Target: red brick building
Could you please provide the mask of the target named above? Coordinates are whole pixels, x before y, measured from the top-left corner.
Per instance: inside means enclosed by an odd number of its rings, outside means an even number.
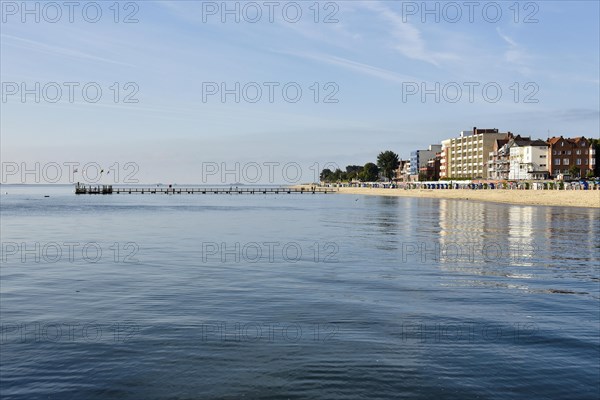
[[[595,152],[590,140],[584,137],[568,138],[564,138],[562,136],[549,138],[547,142],[549,144],[548,153],[548,167],[550,175],[555,177],[559,174],[570,174],[570,170],[574,165],[578,168],[580,177],[586,177],[589,171],[594,169],[595,161]]]

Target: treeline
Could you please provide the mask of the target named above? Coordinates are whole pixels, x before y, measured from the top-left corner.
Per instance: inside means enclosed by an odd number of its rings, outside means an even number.
[[[377,181],[382,177],[392,180],[400,162],[397,154],[389,150],[380,153],[377,158],[377,163],[369,162],[363,166],[357,165],[347,165],[345,172],[338,168],[334,171],[327,169],[321,170],[320,179],[323,182],[348,182],[353,180],[357,180],[363,182],[373,182]]]

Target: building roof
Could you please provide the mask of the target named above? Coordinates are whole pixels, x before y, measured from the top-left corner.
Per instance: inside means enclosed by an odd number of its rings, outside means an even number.
[[[528,146],[531,142],[531,140],[529,139],[514,139],[512,142],[513,145],[522,146]]]
[[[553,145],[559,142],[564,139],[561,135],[560,137],[553,137],[548,139],[547,142],[551,145]]]
[[[540,139],[536,139],[536,140],[531,141],[530,145],[533,146],[543,146],[548,147],[548,143],[547,142]]]
[[[499,150],[502,146],[503,146],[508,143],[510,139],[496,139],[496,145]]]
[[[514,137],[509,139],[506,146],[507,147],[509,148],[515,146],[527,146],[531,140],[531,138],[529,137],[522,137],[518,135]]]
[[[563,140],[569,143],[577,145],[581,143],[582,141],[587,144],[589,141],[588,139],[582,136],[581,137],[569,138],[565,138],[562,136],[558,137],[554,137],[547,139],[547,143],[551,145],[554,145],[562,140]]]

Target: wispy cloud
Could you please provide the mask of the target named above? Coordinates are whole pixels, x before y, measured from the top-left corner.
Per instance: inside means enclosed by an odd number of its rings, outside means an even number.
[[[403,21],[402,17],[384,4],[378,1],[365,1],[359,4],[372,11],[377,13],[378,17],[390,25],[389,34],[395,41],[392,47],[408,58],[423,61],[439,67],[445,61],[453,61],[460,60],[458,56],[454,54],[445,52],[438,52],[427,49],[427,45],[420,31],[414,26],[408,22]]]
[[[577,108],[575,109],[571,109],[563,110],[555,114],[557,118],[564,120],[570,121],[574,121],[589,120],[596,121],[600,119],[600,111],[593,109]]]
[[[531,63],[533,58],[530,53],[520,45],[513,39],[502,32],[502,30],[498,27],[496,30],[499,36],[508,44],[508,48],[504,53],[504,60],[515,67],[521,73],[527,75],[531,74]]]
[[[110,59],[96,56],[95,55],[63,47],[52,45],[29,39],[6,34],[1,34],[0,36],[4,40],[3,44],[7,45],[11,45],[15,47],[42,52],[46,54],[59,55],[93,61],[119,65],[131,67],[135,67],[132,64],[124,63],[120,61]]]
[[[346,69],[366,75],[392,82],[397,83],[420,81],[418,78],[410,76],[398,74],[392,71],[367,64],[332,55],[317,53],[287,52],[281,52],[281,53],[315,61],[331,65],[339,66]]]

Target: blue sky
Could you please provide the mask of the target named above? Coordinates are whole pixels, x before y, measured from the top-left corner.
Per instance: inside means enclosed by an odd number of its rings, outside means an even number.
[[[46,20],[54,18],[53,10],[40,11],[40,22],[25,14],[4,2],[1,30],[1,79],[3,83],[1,155],[3,162],[97,162],[101,164],[136,162],[139,166],[138,178],[145,182],[198,182],[202,163],[296,162],[302,165],[305,181],[310,181],[314,163],[362,164],[375,159],[379,151],[390,149],[407,159],[411,151],[445,139],[473,126],[499,129],[542,138],[552,135],[599,137],[599,3],[595,1],[518,2],[519,15],[515,22],[515,1],[500,2],[502,15],[497,22],[489,2],[478,2],[470,23],[467,7],[458,1],[463,17],[453,24],[454,11],[438,1],[440,22],[431,14],[421,19],[422,2],[364,1],[320,2],[318,22],[314,21],[314,1],[299,2],[303,16],[294,24],[282,16],[285,5],[293,18],[290,2],[277,2],[271,23],[265,2],[256,2],[264,15],[257,24],[243,21],[256,15],[250,7],[244,15],[240,1],[240,23],[230,14],[221,22],[222,2],[156,1],[120,2],[119,23],[114,23],[113,1],[99,2],[103,15],[96,24],[85,20],[80,9],[74,10],[74,22],[69,22],[66,7],[61,7],[64,16],[55,24]],[[20,93],[7,95],[7,84],[14,83],[32,88],[36,84],[79,82],[71,103],[64,89],[59,101],[51,103],[43,96],[38,104],[30,94],[22,103]],[[256,81],[263,89],[262,98],[256,103],[215,95],[203,100],[203,84],[209,81],[232,87]],[[422,101],[421,96],[402,93],[411,85],[441,88],[452,81],[460,85],[464,97],[454,104],[442,97],[438,104],[430,94]],[[296,104],[284,100],[280,87],[291,81],[302,89],[302,96]],[[84,100],[80,87],[94,81],[103,91],[97,104]],[[491,82],[503,90],[496,103],[487,102],[480,89]],[[123,95],[132,91],[123,87],[128,81],[137,85],[136,103],[123,103]],[[273,102],[268,102],[265,82],[276,82]],[[465,81],[478,83],[471,103]],[[133,10],[138,23],[122,23],[122,19]],[[537,103],[526,103],[524,97],[537,89]],[[120,100],[115,103],[111,86],[118,81]],[[336,87],[335,104],[322,101]],[[324,16],[333,12],[337,22],[323,23]],[[318,102],[313,101],[315,81],[320,88]],[[532,13],[537,22],[525,23],[524,18]],[[516,86],[520,88],[517,102],[514,97]]]

